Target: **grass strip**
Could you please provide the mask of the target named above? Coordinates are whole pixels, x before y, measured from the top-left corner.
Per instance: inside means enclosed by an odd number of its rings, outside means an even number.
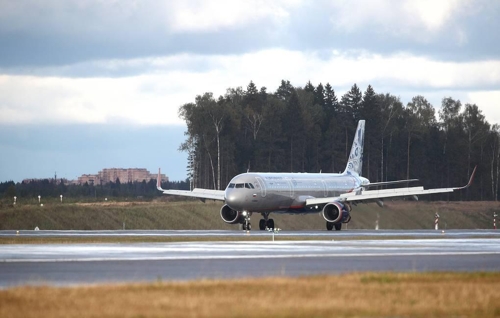
[[[289,278],[285,277],[252,279],[220,280],[205,280],[189,282],[164,282],[112,285],[96,285],[73,287],[18,287],[0,291],[0,317],[210,317],[498,317],[500,313],[500,273],[355,273],[342,275]]]

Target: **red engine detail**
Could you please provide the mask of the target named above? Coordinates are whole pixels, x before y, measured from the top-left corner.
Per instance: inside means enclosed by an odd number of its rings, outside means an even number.
[[[342,221],[343,221],[343,219],[344,215],[348,215],[348,213],[345,209],[344,205],[338,202],[333,202],[325,205],[323,209],[322,214],[325,220],[332,223],[338,223]]]
[[[225,205],[221,208],[220,213],[221,217],[223,221],[229,224],[233,224],[242,223],[243,219],[241,212],[232,209],[227,205]]]

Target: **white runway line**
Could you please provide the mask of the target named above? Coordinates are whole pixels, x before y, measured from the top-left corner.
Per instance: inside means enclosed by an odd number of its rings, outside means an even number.
[[[488,255],[500,255],[500,239],[439,239],[413,240],[374,240],[340,241],[288,241],[262,242],[190,242],[168,243],[125,243],[89,244],[25,244],[0,246],[0,263],[45,262],[89,262],[151,260],[205,260],[228,259],[251,259],[341,257],[408,256]]]
[[[350,254],[309,254],[299,255],[295,254],[271,255],[231,255],[200,256],[152,257],[108,258],[92,258],[58,259],[8,259],[0,261],[0,263],[22,263],[26,262],[30,263],[35,262],[96,262],[119,261],[155,261],[168,260],[172,261],[177,260],[216,260],[253,259],[265,259],[306,258],[341,258],[364,257],[378,257],[401,256],[459,256],[496,255],[500,255],[500,252],[423,252],[421,253],[376,253],[372,254],[368,253]]]

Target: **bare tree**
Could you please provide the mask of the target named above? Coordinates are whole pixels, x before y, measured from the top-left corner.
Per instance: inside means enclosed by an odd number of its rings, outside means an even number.
[[[419,95],[420,96],[413,97],[411,102],[408,103],[406,109],[406,118],[407,140],[407,173],[406,178],[409,179],[410,177],[410,157],[411,141],[413,136],[417,136],[420,132],[421,133],[432,124],[435,122],[435,111],[433,107],[424,97]]]

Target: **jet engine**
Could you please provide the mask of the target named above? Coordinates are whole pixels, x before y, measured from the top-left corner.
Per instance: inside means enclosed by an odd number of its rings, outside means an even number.
[[[349,213],[350,209],[349,206],[347,206],[339,202],[333,202],[326,204],[323,209],[322,214],[325,220],[332,223],[339,223],[341,222],[346,223],[350,220],[350,216]]]
[[[221,217],[223,221],[229,224],[233,224],[242,223],[244,218],[242,214],[242,212],[236,211],[232,209],[227,205],[225,205],[221,208],[220,213]]]

